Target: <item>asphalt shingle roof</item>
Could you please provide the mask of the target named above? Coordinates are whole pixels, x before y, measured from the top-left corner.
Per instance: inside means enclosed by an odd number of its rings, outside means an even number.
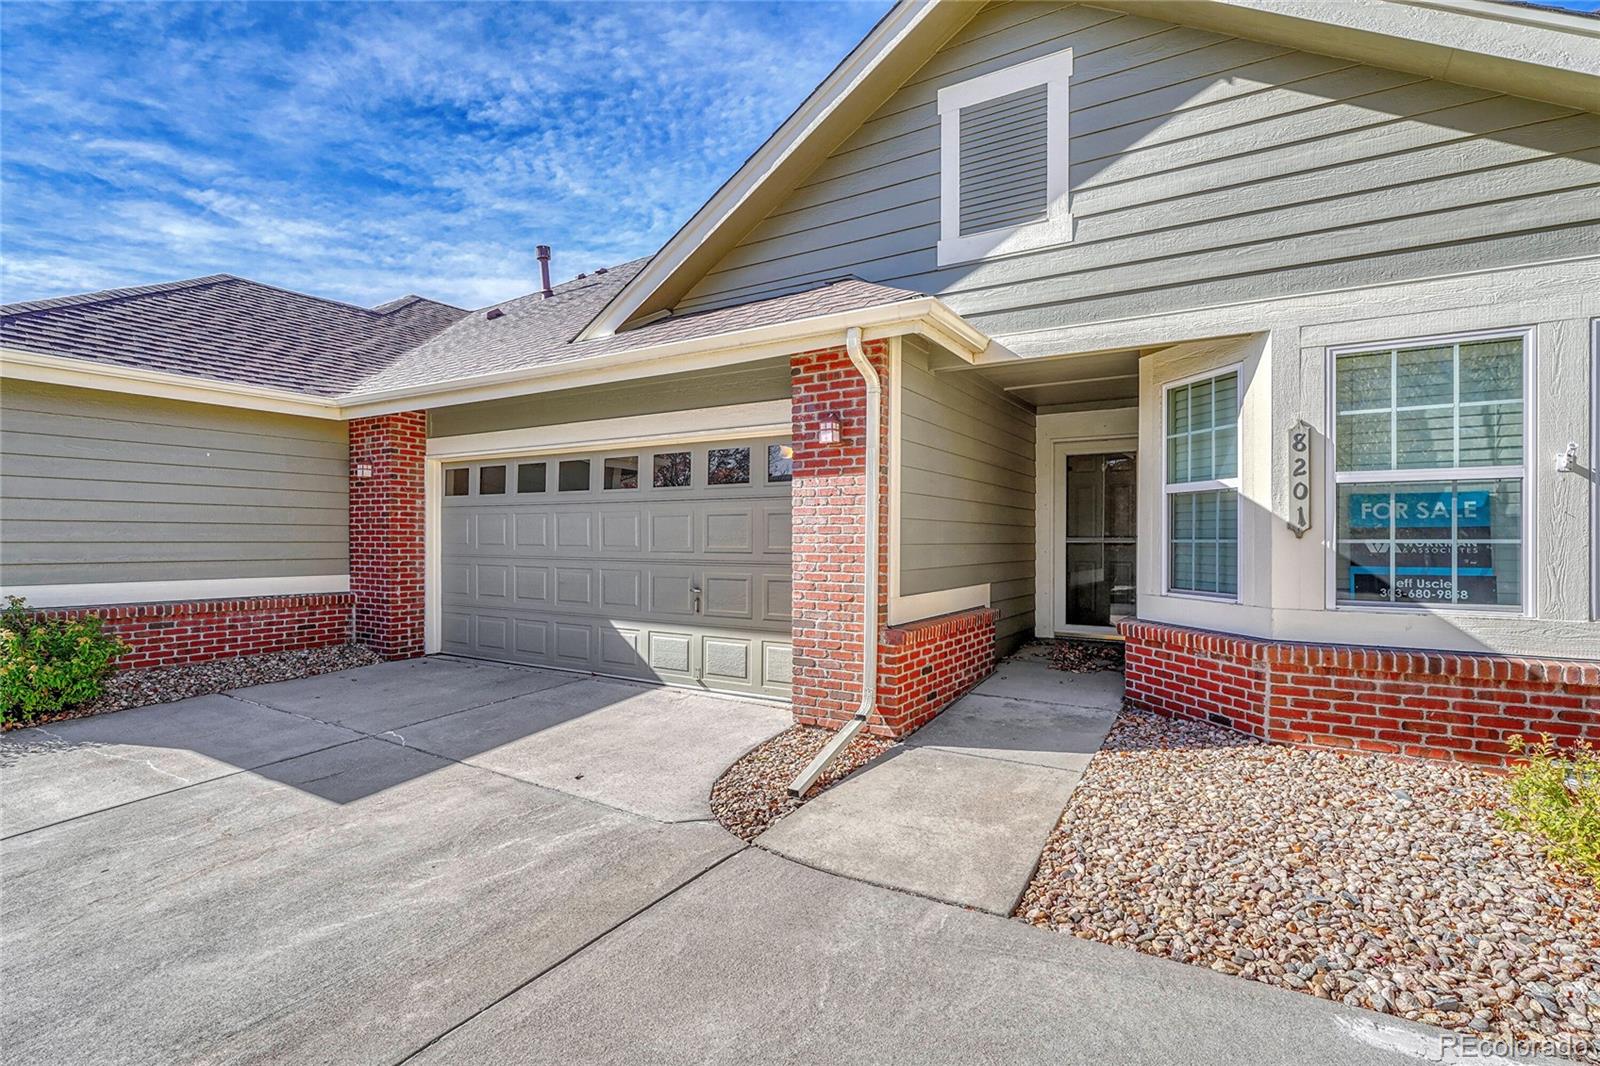
[[[469,312],[413,295],[370,309],[284,290],[229,275],[214,275],[190,280],[0,306],[0,344],[24,351],[326,396],[343,393]]]
[[[316,396],[354,399],[394,389],[419,387],[588,359],[617,352],[914,299],[924,294],[850,278],[779,297],[659,321],[609,337],[574,343],[574,337],[648,261],[640,259],[556,286],[552,298],[536,293],[472,312],[412,295],[369,309],[283,290],[227,275],[0,306],[0,343],[19,350],[245,384],[274,387]]]

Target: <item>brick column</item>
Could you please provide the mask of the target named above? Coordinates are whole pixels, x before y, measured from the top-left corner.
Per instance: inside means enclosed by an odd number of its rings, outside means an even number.
[[[799,353],[791,358],[793,459],[793,628],[794,648],[793,715],[799,723],[836,728],[848,720],[859,706],[863,676],[861,617],[864,556],[865,447],[867,438],[865,386],[843,347]],[[887,437],[889,394],[887,342],[877,341],[863,346],[884,384],[880,438],[880,510],[879,635],[887,618]],[[829,412],[841,416],[840,442],[829,446],[818,442],[819,426]],[[882,721],[874,720],[874,732],[888,732]]]
[[[404,659],[424,654],[424,573],[426,413],[419,410],[352,420],[348,425],[351,474],[349,505],[350,588],[355,598],[354,627],[355,639],[386,659]],[[369,464],[370,476],[359,476]]]

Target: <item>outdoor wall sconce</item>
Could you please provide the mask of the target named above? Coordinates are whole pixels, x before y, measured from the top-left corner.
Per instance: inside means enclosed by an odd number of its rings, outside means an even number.
[[[370,479],[373,475],[373,467],[371,463],[362,462],[355,465],[355,477],[358,479]]]
[[[821,416],[818,429],[818,441],[822,444],[838,444],[841,436],[841,416],[836,412],[828,412]]]

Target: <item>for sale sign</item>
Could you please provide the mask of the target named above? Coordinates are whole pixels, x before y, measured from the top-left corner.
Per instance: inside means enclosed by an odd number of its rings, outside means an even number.
[[[1352,537],[1362,542],[1349,545],[1349,595],[1354,598],[1392,600],[1398,602],[1471,604],[1497,602],[1492,545],[1478,542],[1489,537],[1492,518],[1492,496],[1488,491],[1444,489],[1408,492],[1360,492],[1348,496],[1348,523]]]

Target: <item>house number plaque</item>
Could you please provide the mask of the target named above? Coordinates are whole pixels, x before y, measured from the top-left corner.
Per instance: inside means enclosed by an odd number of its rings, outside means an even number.
[[[1311,476],[1310,467],[1312,429],[1304,420],[1299,420],[1289,428],[1289,459],[1290,515],[1287,524],[1296,537],[1302,537],[1312,526]]]

